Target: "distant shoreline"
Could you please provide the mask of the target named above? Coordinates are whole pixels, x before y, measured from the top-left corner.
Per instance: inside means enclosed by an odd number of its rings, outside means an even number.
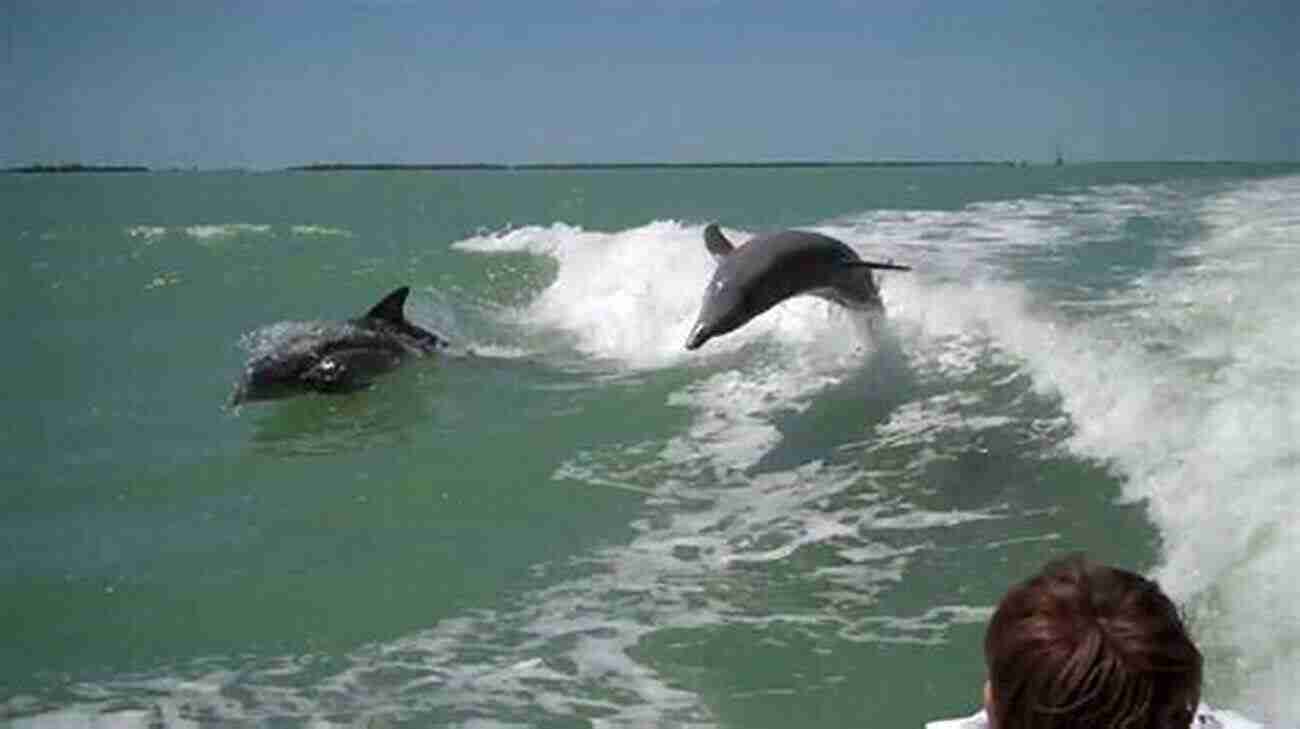
[[[496,163],[359,163],[337,162],[304,164],[266,170],[297,172],[419,171],[553,171],[691,169],[766,169],[799,168],[988,166],[1014,166],[1025,163],[978,161],[886,161],[879,161],[666,162],[563,163],[557,162],[508,164]],[[167,168],[156,170],[140,165],[92,165],[75,164],[37,164],[6,168],[0,171],[12,174],[134,173],[159,173],[222,171],[262,171],[243,168],[213,169],[187,168]]]
[[[1053,167],[1051,162],[1033,162],[1016,160],[986,161],[916,161],[894,160],[820,161],[795,161],[708,162],[617,162],[577,163],[553,162],[508,164],[498,163],[360,163],[338,162],[317,163],[265,169],[249,168],[190,168],[168,167],[155,169],[142,165],[38,164],[1,168],[0,174],[155,173],[162,174],[218,172],[361,172],[381,171],[412,172],[479,172],[644,170],[775,169],[862,168],[971,167]],[[1226,165],[1277,165],[1290,166],[1298,163],[1285,161],[1259,162],[1232,160],[1131,160],[1124,161],[1068,163],[1064,166],[1107,164]]]
[[[499,163],[359,163],[339,162],[317,163],[268,169],[264,171],[314,172],[389,171],[547,171],[687,169],[765,169],[798,168],[897,167],[986,166],[1013,166],[1026,164],[1008,161],[881,161],[764,161],[742,162],[633,162],[581,163],[553,162],[509,164]],[[74,163],[70,164],[37,164],[6,168],[0,171],[13,174],[128,173],[159,173],[222,171],[263,171],[244,168],[166,168],[155,170],[143,165],[94,165]]]
[[[318,163],[287,167],[287,171],[314,172],[355,171],[526,171],[533,170],[556,171],[678,169],[752,169],[797,168],[874,167],[960,166],[1013,166],[1016,162],[964,161],[943,162],[937,161],[758,161],[754,162],[619,162],[597,163],[531,163],[509,164],[479,163],[408,164],[402,163]]]
[[[3,172],[18,174],[56,174],[79,173],[132,173],[151,172],[150,168],[145,166],[127,165],[96,165],[74,164],[37,164],[17,167],[7,168]]]

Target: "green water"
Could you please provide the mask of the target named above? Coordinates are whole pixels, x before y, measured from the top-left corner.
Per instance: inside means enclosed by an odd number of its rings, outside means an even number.
[[[1075,549],[1143,571],[1161,564],[1163,535],[1141,499],[1121,498],[1132,473],[1068,447],[1075,428],[1069,380],[1042,382],[1041,370],[1069,366],[1073,350],[1105,357],[1115,343],[1092,338],[1090,304],[1106,309],[1151,275],[1178,269],[1178,252],[1206,233],[1198,202],[1286,170],[1259,166],[1088,165],[1075,167],[79,175],[0,177],[7,415],[0,464],[0,717],[47,720],[145,711],[206,725],[388,722],[392,725],[833,727],[910,725],[967,711],[978,702],[983,622],[999,594],[1050,557]],[[771,318],[777,328],[694,356],[678,350],[710,267],[697,237],[707,221],[750,232],[790,226],[841,226],[858,247],[915,264],[917,277],[885,282],[895,329],[855,345],[843,316],[808,305]],[[354,396],[309,396],[229,411],[222,408],[246,355],[240,337],[274,321],[351,318],[400,284],[413,285],[408,315],[454,339],[454,355],[414,363]],[[1057,324],[1074,349],[1028,353],[1008,321],[1036,329]],[[623,263],[650,248],[688,272]]]

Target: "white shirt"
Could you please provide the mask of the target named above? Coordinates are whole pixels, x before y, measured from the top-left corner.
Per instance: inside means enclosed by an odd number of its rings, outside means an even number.
[[[1266,729],[1261,725],[1229,710],[1216,709],[1201,703],[1189,729]],[[962,718],[936,720],[925,723],[926,729],[989,729],[986,712],[982,710],[975,714]]]

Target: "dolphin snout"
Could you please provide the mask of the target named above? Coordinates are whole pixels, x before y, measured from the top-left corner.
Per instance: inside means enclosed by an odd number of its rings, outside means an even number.
[[[708,328],[703,322],[699,322],[694,326],[685,343],[686,350],[695,350],[705,343],[712,335]]]

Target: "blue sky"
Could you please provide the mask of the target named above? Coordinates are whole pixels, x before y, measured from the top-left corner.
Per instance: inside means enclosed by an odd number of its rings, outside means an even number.
[[[1300,160],[1300,5],[1291,0],[1156,2],[900,2],[721,0],[386,1],[264,0],[257,2],[0,0],[4,47],[0,108],[5,110],[0,165],[63,161],[265,168],[317,161],[483,162],[701,161],[895,159],[1047,159],[1057,143],[1076,160],[1179,159]]]

